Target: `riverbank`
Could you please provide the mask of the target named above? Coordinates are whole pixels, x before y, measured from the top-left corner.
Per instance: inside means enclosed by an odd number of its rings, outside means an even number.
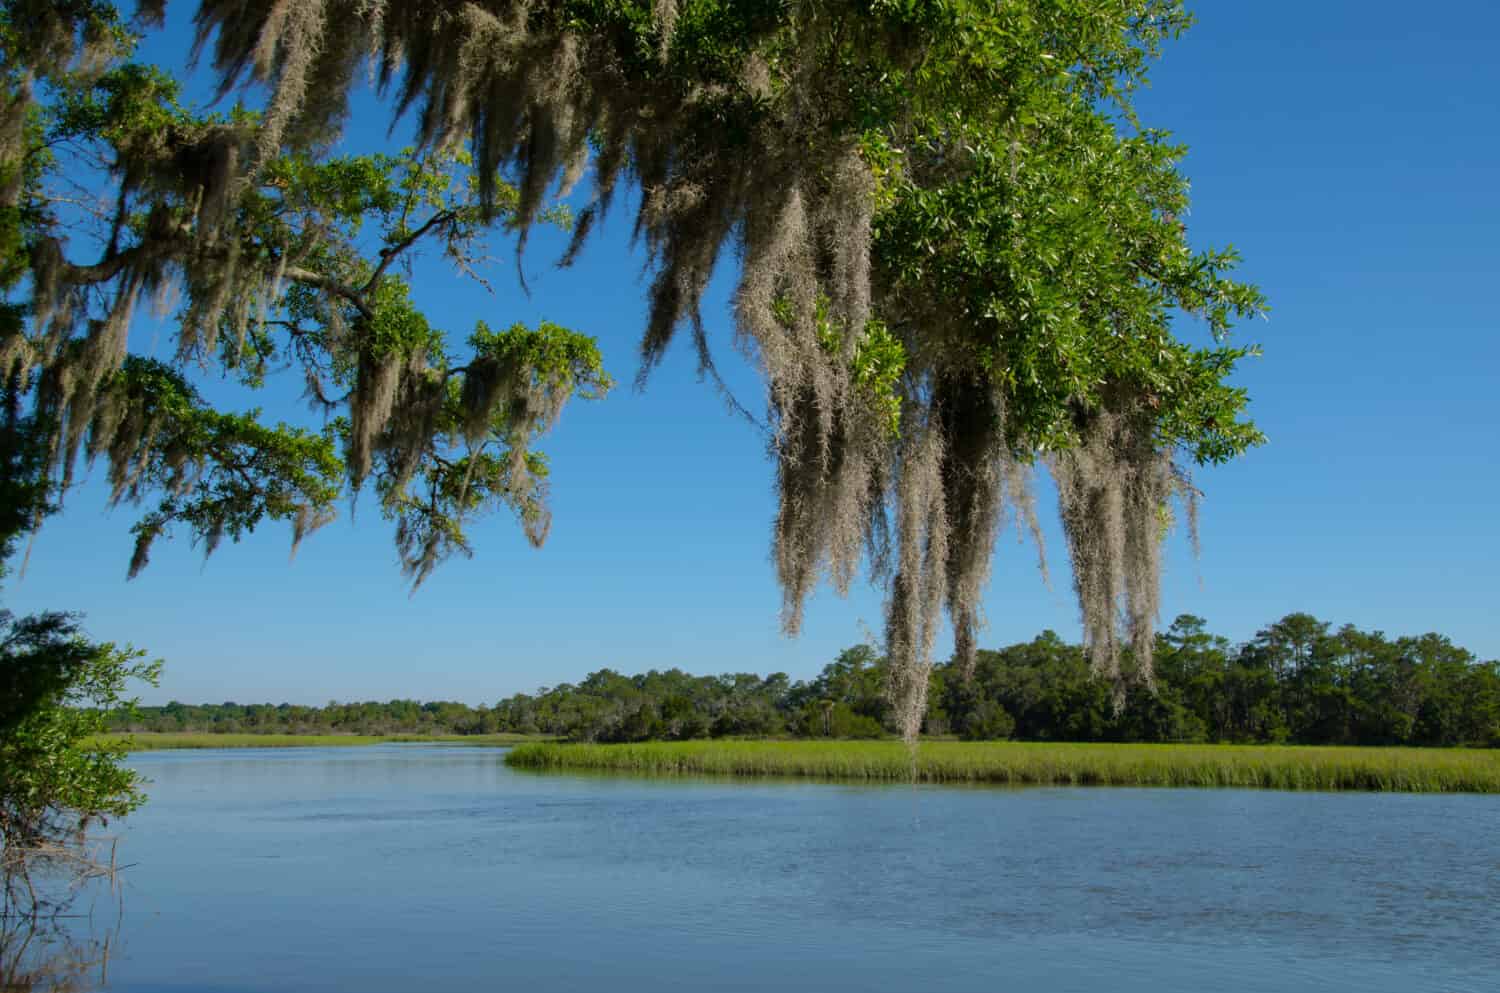
[[[1262,788],[1283,790],[1500,793],[1500,750],[1269,746],[1049,743],[932,741],[922,743],[915,756],[915,776],[919,782],[980,784]],[[910,782],[914,772],[912,754],[896,741],[774,741],[718,740],[611,745],[544,743],[518,745],[504,759],[512,767],[540,771],[570,770],[672,775],[784,776],[884,782]]]
[[[336,734],[283,734],[172,732],[137,732],[100,735],[96,740],[125,743],[129,752],[184,749],[319,747],[349,747],[388,743],[441,743],[480,746],[503,746],[550,741],[547,737],[521,734],[431,735],[409,734],[379,735]]]

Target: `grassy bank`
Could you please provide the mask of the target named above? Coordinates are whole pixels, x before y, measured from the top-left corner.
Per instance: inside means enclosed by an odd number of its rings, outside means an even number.
[[[921,782],[1020,785],[1066,785],[1263,788],[1293,790],[1361,790],[1415,792],[1500,792],[1500,751],[1274,746],[1085,744],[923,742],[917,754],[915,774]],[[913,773],[912,756],[901,743],[892,741],[847,741],[825,742],[721,740],[610,745],[541,743],[518,746],[505,758],[509,765],[530,770],[585,770],[632,773],[810,777],[864,781],[909,782]]]
[[[395,742],[444,743],[480,746],[513,745],[526,742],[534,743],[547,740],[536,736],[512,734],[468,735],[441,735],[271,734],[175,732],[171,733],[139,732],[102,735],[100,739],[126,742],[130,751],[185,749],[252,748],[356,746]]]

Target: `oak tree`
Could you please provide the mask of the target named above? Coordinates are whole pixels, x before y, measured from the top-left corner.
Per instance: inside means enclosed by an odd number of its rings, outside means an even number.
[[[1150,681],[1162,535],[1179,497],[1192,517],[1191,464],[1226,461],[1261,440],[1228,376],[1247,350],[1223,342],[1233,321],[1264,309],[1259,291],[1230,278],[1234,253],[1190,247],[1180,147],[1136,118],[1130,99],[1161,47],[1191,21],[1180,0],[346,0],[201,0],[198,33],[226,94],[243,85],[264,96],[264,113],[199,114],[178,106],[169,77],[125,63],[129,33],[106,2],[5,0],[9,97],[0,148],[17,310],[2,349],[7,373],[53,426],[54,476],[64,486],[78,454],[107,456],[117,499],[156,501],[138,527],[140,562],[154,537],[183,526],[210,545],[270,518],[290,521],[297,538],[325,520],[336,495],[373,480],[414,580],[465,543],[461,523],[474,512],[509,505],[536,541],[545,535],[541,465],[528,447],[569,396],[606,386],[592,342],[562,328],[475,330],[462,357],[410,302],[397,259],[432,244],[464,271],[481,230],[499,224],[525,238],[579,182],[568,264],[624,188],[640,191],[635,225],[653,266],[641,375],[685,332],[709,375],[715,366],[699,308],[721,254],[737,252],[736,340],[763,373],[780,501],[772,538],[787,631],[796,633],[807,594],[825,577],[842,592],[863,572],[886,587],[891,696],[908,739],[920,730],[937,632],[945,611],[968,666],[997,533],[1007,517],[1034,520],[1029,480],[1038,465],[1054,474],[1091,660],[1117,687]],[[207,410],[181,375],[198,361],[237,371],[252,383],[287,363],[334,417],[322,433]],[[96,257],[82,258],[61,239],[40,150],[62,140],[89,142],[104,154],[110,198]],[[328,157],[366,70],[418,132],[414,150],[389,159]],[[132,360],[127,335],[138,299],[168,286],[182,290],[176,365]],[[1196,348],[1173,332],[1184,318],[1203,321],[1218,343]]]

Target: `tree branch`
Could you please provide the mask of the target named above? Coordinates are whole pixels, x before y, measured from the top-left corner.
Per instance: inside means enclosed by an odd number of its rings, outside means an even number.
[[[303,285],[329,292],[341,297],[352,303],[364,318],[374,319],[374,312],[366,300],[362,291],[330,277],[299,267],[288,265],[283,273],[285,277]]]
[[[65,282],[78,285],[92,286],[109,282],[124,270],[138,261],[158,257],[170,253],[174,245],[170,242],[147,240],[91,265],[82,265],[64,262]]]
[[[382,259],[371,276],[361,288],[361,292],[368,293],[373,289],[390,265],[398,256],[422,237],[440,225],[449,223],[458,216],[454,210],[444,210],[436,213],[409,235],[391,247],[381,251]]]

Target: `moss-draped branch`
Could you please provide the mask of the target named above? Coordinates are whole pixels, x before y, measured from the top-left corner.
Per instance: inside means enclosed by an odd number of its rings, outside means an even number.
[[[296,356],[318,403],[349,406],[343,434],[351,484],[374,472],[408,569],[419,580],[444,552],[468,546],[447,524],[503,492],[535,540],[546,532],[525,440],[555,419],[558,398],[602,383],[596,353],[540,346],[541,366],[476,334],[473,361],[451,362],[391,271],[392,259],[434,238],[461,269],[472,267],[475,232],[499,220],[525,238],[556,197],[585,177],[568,263],[625,186],[640,191],[635,227],[653,266],[641,364],[648,371],[685,327],[706,371],[713,367],[699,304],[724,250],[741,261],[734,311],[739,342],[765,374],[780,502],[772,538],[788,631],[797,630],[806,596],[825,576],[841,591],[865,568],[889,590],[887,645],[906,734],[918,733],[938,623],[947,611],[961,656],[971,658],[995,536],[1008,514],[1035,521],[1027,481],[1038,463],[1055,473],[1089,648],[1100,672],[1149,681],[1163,507],[1174,496],[1193,496],[1184,462],[1222,462],[1261,440],[1228,376],[1245,351],[1222,343],[1233,321],[1264,309],[1259,292],[1230,278],[1232,251],[1194,251],[1187,241],[1180,147],[1137,121],[1129,100],[1161,46],[1190,24],[1180,0],[798,0],[201,0],[197,27],[227,93],[239,84],[265,87],[268,109],[260,120],[176,117],[170,100],[146,101],[163,118],[151,134],[100,132],[115,154],[135,259],[114,269],[115,307],[174,273],[188,288],[183,357],[211,354],[254,379],[277,353]],[[347,120],[349,93],[368,65],[398,114],[413,110],[419,145],[403,160],[329,160],[318,153]],[[33,339],[82,285],[33,241],[31,271],[38,274]],[[371,262],[356,249],[349,227],[367,214],[381,218],[381,253]],[[458,200],[432,186],[443,162],[462,163],[469,181]],[[1203,320],[1218,344],[1198,349],[1173,335],[1184,314]],[[505,449],[453,458],[437,450],[459,438]],[[121,347],[109,338],[85,369],[117,367]]]

